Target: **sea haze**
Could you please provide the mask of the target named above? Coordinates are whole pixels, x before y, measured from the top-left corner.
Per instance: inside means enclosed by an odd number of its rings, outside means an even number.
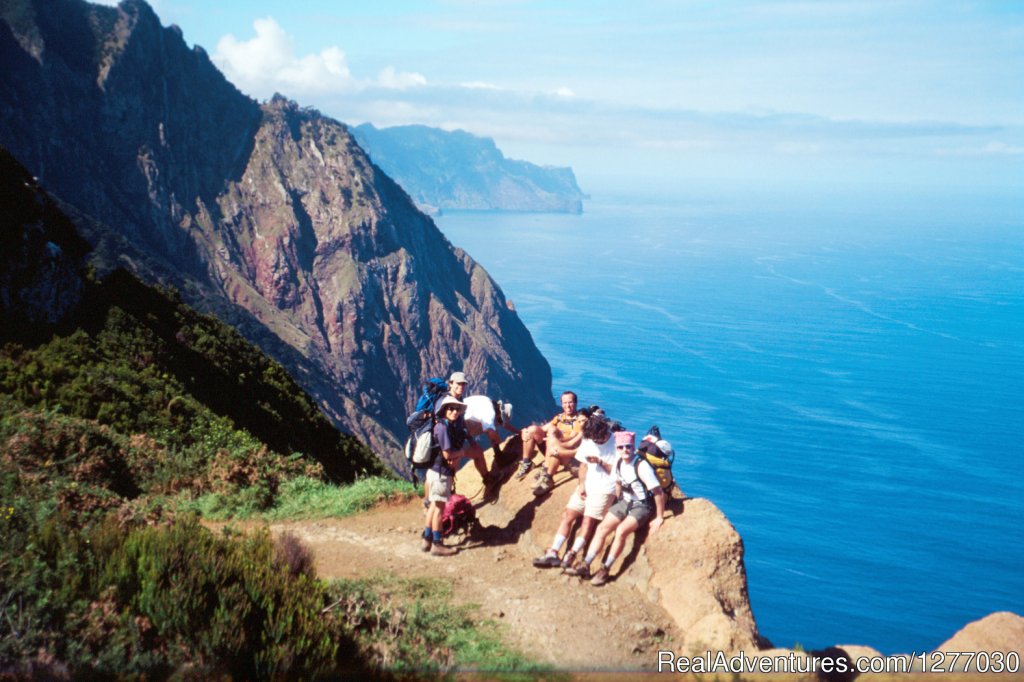
[[[436,220],[449,239],[480,261],[499,282],[552,365],[555,393],[572,388],[584,404],[600,404],[630,429],[642,432],[655,423],[676,448],[676,473],[687,495],[707,497],[720,506],[744,537],[751,601],[762,633],[778,646],[864,643],[889,654],[934,648],[968,622],[1000,609],[1024,613],[1024,536],[1020,522],[1024,496],[1024,230],[1018,202],[940,197],[854,196],[792,200],[691,193],[668,201],[596,197],[582,216],[454,212]]]

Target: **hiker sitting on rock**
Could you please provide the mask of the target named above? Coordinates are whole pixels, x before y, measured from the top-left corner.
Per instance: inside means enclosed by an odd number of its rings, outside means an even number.
[[[464,416],[468,434],[472,439],[482,434],[486,435],[496,458],[501,456],[501,441],[499,428],[503,428],[510,433],[514,434],[519,432],[510,422],[512,411],[512,404],[499,401],[493,401],[489,397],[481,395],[475,395],[462,398],[467,407]]]
[[[425,485],[430,503],[426,511],[426,519],[421,548],[424,552],[428,551],[437,556],[449,556],[457,551],[442,544],[441,519],[445,504],[453,491],[453,480],[462,455],[466,430],[458,425],[466,408],[465,404],[451,396],[444,396],[436,412],[438,419],[433,431],[437,450],[426,476]]]
[[[610,509],[598,528],[583,560],[567,572],[585,579],[590,577],[590,565],[602,549],[608,534],[615,533],[610,551],[602,566],[592,577],[591,584],[598,586],[605,584],[609,578],[609,570],[623,550],[626,539],[640,528],[649,523],[651,533],[656,533],[662,525],[665,506],[665,496],[652,466],[634,452],[635,433],[626,431],[615,432],[614,440],[618,457],[614,465],[614,472],[619,499]]]
[[[575,455],[580,464],[579,484],[570,498],[551,546],[544,555],[533,560],[533,565],[539,568],[560,566],[564,569],[569,569],[616,498],[616,480],[613,469],[618,458],[612,436],[611,425],[602,412],[588,417],[582,431],[583,439]],[[582,523],[572,547],[560,561],[558,554],[573,526],[582,517]]]
[[[543,425],[535,424],[525,428],[521,434],[523,445],[522,461],[516,475],[518,479],[523,479],[533,466],[532,460],[535,449],[543,443],[546,459],[544,467],[538,472],[537,483],[533,490],[534,494],[539,496],[548,493],[553,487],[553,476],[560,466],[569,467],[582,440],[582,429],[586,418],[576,410],[578,396],[570,390],[561,395],[562,412]]]
[[[472,459],[475,467],[485,485],[491,480],[483,450],[470,435],[469,427],[464,414],[460,414],[456,425],[464,434],[461,447],[463,450],[462,455]],[[454,398],[461,404],[466,405],[462,401],[465,396],[468,380],[465,374],[460,371],[452,373],[448,381],[449,387],[448,395]]]

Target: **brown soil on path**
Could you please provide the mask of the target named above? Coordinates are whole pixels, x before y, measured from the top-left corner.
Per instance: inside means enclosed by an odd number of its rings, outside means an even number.
[[[656,666],[658,649],[668,647],[673,634],[672,618],[628,587],[613,582],[599,588],[553,569],[536,569],[531,565],[532,554],[518,543],[488,541],[488,526],[462,539],[459,553],[451,557],[436,557],[421,551],[422,502],[415,500],[400,504],[387,504],[353,517],[277,523],[269,525],[273,534],[291,533],[303,541],[315,554],[317,571],[322,578],[360,578],[380,571],[408,577],[431,577],[450,581],[455,601],[479,605],[479,616],[505,624],[505,641],[532,659],[551,664],[562,670],[650,670]]]

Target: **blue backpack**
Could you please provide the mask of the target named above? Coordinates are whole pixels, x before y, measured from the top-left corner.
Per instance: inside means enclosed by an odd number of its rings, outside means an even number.
[[[417,402],[415,409],[416,412],[429,411],[430,415],[434,415],[438,399],[442,397],[448,392],[449,388],[447,382],[443,379],[434,377],[429,379],[425,382],[423,392]]]
[[[437,445],[433,436],[433,428],[436,423],[435,409],[439,401],[448,391],[448,383],[442,378],[431,378],[425,382],[423,392],[417,402],[415,409],[407,419],[407,425],[411,431],[405,446],[406,459],[414,469],[418,467],[426,467],[431,465],[438,451]]]

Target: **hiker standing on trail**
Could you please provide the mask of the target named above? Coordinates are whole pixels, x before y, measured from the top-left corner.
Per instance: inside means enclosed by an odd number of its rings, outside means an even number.
[[[599,526],[583,560],[568,572],[585,579],[590,577],[589,567],[602,549],[607,535],[614,533],[612,545],[607,557],[600,569],[593,576],[590,583],[596,586],[604,585],[609,580],[609,570],[621,553],[628,537],[649,523],[651,534],[656,533],[662,525],[665,506],[665,496],[652,466],[634,452],[635,433],[626,431],[615,432],[614,440],[618,457],[614,465],[616,488],[620,495],[619,500],[612,506]]]
[[[483,482],[486,486],[490,480],[490,474],[488,470],[483,450],[470,435],[469,428],[464,414],[460,414],[457,423],[457,428],[462,430],[463,435],[461,448],[462,455],[471,459]],[[466,405],[462,401],[465,396],[468,380],[463,371],[453,372],[448,381],[449,387],[448,395],[454,398],[461,404]]]
[[[422,537],[421,549],[436,556],[450,556],[458,551],[442,545],[441,520],[444,507],[453,490],[453,479],[463,452],[465,432],[458,424],[465,410],[465,404],[451,396],[444,396],[436,412],[438,419],[433,431],[437,449],[430,467],[427,472],[425,485],[427,490],[429,505],[426,511],[426,522]]]
[[[537,424],[526,427],[521,434],[523,445],[522,461],[516,475],[517,479],[523,479],[533,466],[533,453],[538,446],[544,443],[545,467],[538,472],[536,485],[532,491],[538,496],[548,493],[553,487],[553,476],[560,465],[568,468],[583,438],[582,431],[586,418],[577,412],[577,395],[571,391],[566,391],[561,396],[562,412],[543,425]]]
[[[588,417],[582,431],[583,439],[575,455],[580,464],[579,484],[570,498],[551,546],[542,556],[533,560],[533,565],[538,568],[559,567],[569,569],[616,498],[616,481],[613,469],[618,458],[612,436],[611,425],[602,412]],[[572,547],[561,561],[558,555],[573,526],[582,517],[582,523]]]

